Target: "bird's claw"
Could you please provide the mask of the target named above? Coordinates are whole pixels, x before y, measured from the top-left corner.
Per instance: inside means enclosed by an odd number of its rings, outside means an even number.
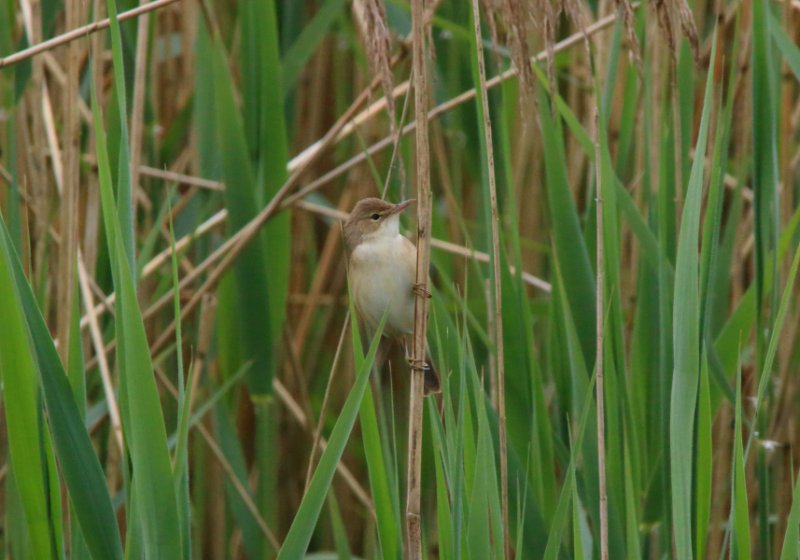
[[[415,359],[411,356],[406,356],[406,360],[409,366],[412,371],[426,371],[432,369],[430,365],[425,360]]]
[[[412,292],[417,295],[425,298],[430,299],[432,296],[431,292],[427,288],[424,284],[420,283],[415,283],[412,288]]]

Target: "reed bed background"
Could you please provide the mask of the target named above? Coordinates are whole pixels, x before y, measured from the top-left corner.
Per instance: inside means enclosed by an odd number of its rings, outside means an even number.
[[[800,520],[797,267],[800,260],[798,186],[800,99],[800,5],[795,1],[670,0],[644,3],[570,0],[439,2],[363,0],[119,1],[1,0],[0,10],[0,370],[3,388],[0,487],[3,550],[7,558],[590,558],[797,558]],[[432,300],[426,333],[443,379],[443,393],[422,403],[421,486],[408,486],[409,374],[401,355],[373,372],[378,340],[362,340],[348,302],[340,221],[360,197],[384,195],[394,201],[415,196],[428,175],[432,198],[420,210],[424,226],[430,210]],[[419,496],[419,541],[406,539],[407,496]]]

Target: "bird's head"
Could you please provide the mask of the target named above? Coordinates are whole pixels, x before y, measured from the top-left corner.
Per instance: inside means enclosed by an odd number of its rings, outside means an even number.
[[[348,253],[352,252],[359,243],[380,237],[393,237],[399,233],[399,214],[416,199],[409,199],[397,204],[393,204],[377,198],[366,198],[361,200],[356,204],[344,226],[345,241],[347,245]]]

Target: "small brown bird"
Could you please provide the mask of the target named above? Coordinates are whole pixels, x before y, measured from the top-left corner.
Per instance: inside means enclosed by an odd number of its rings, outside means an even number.
[[[408,360],[410,358],[414,319],[417,250],[415,245],[399,232],[399,214],[415,200],[411,199],[395,205],[377,198],[365,198],[357,203],[344,225],[344,232],[350,285],[355,307],[365,328],[372,333],[376,330],[385,313],[388,313],[383,336],[400,343]],[[440,391],[439,377],[428,356],[426,360],[424,384],[426,395]]]

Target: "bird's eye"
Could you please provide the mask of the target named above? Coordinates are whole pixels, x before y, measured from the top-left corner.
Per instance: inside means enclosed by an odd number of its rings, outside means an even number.
[[[371,215],[371,219],[374,221],[378,221],[380,218],[380,214],[376,213],[374,213]]]

